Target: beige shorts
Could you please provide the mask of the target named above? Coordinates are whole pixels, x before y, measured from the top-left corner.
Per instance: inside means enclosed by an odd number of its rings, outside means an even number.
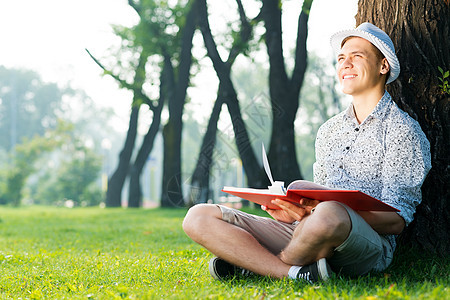
[[[350,217],[352,224],[352,229],[347,239],[339,246],[335,250],[333,255],[328,261],[332,268],[337,272],[351,276],[357,276],[365,274],[371,271],[381,271],[388,267],[392,260],[393,254],[393,249],[389,242],[372,229],[358,213],[344,205]],[[277,221],[271,218],[256,216],[234,209],[218,205],[222,212],[222,219],[227,222],[235,225],[247,231],[255,237],[259,242],[262,245],[274,254],[280,253],[287,245],[291,240],[296,224],[290,224]]]

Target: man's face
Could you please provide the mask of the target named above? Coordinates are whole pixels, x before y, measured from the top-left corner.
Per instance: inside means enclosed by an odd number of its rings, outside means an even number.
[[[337,71],[338,78],[344,93],[354,96],[357,96],[369,91],[375,87],[384,86],[384,78],[381,73],[386,74],[388,70],[384,70],[383,66],[386,67],[386,60],[378,58],[376,54],[376,48],[368,41],[362,38],[356,37],[350,37],[344,44],[338,56]]]

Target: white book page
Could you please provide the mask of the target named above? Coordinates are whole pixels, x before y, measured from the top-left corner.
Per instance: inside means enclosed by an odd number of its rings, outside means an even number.
[[[272,191],[268,189],[264,189],[244,188],[239,188],[235,187],[225,186],[223,189],[224,192],[240,192],[245,193],[262,194],[266,194],[279,195],[284,196],[285,194],[286,193],[280,192]]]
[[[304,180],[296,180],[289,184],[288,189],[309,190],[333,190],[329,188],[310,181]]]

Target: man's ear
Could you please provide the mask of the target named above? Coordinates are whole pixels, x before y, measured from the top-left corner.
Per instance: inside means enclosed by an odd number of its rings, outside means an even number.
[[[381,62],[381,68],[380,73],[383,75],[387,74],[389,72],[390,68],[389,64],[386,58],[383,58]]]

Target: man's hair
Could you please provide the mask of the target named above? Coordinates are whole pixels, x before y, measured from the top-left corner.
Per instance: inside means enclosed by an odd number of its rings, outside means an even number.
[[[371,44],[375,54],[378,60],[379,58],[380,62],[382,59],[386,58],[383,54],[376,46],[371,43],[369,44]],[[357,37],[358,36],[348,36],[343,40],[341,44],[341,49],[344,45],[349,39]],[[390,73],[391,71],[389,67],[389,71],[384,75],[386,75],[385,80],[385,85],[387,81],[390,75]]]

